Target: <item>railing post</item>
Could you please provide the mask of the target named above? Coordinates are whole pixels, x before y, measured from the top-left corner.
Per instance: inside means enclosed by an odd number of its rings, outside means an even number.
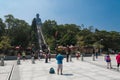
[[[81,60],[82,62],[84,60],[83,56],[84,57],[82,52],[81,56]]]
[[[1,57],[1,66],[4,66],[4,57]]]
[[[92,56],[94,62],[95,60],[95,54],[93,52]]]
[[[32,59],[32,64],[35,64],[35,60],[33,56]]]
[[[20,57],[17,57],[17,65],[20,65]]]

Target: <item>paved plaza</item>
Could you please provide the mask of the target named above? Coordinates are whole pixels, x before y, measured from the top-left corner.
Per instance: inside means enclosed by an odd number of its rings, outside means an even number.
[[[16,65],[16,60],[12,61],[5,61],[6,65],[3,67],[4,66],[0,66],[0,75],[1,79],[0,80],[120,80],[120,72],[116,70],[116,64],[115,55],[112,55],[112,65],[113,69],[107,69],[106,66],[106,62],[104,60],[104,56],[100,56],[94,61],[93,62],[92,57],[84,57],[84,61],[78,60],[75,58],[72,59],[72,62],[66,62],[66,61],[65,57],[63,63],[64,64],[63,75],[58,75],[55,73],[56,74],[49,74],[49,70],[52,66],[55,70],[56,73],[57,68],[56,60],[53,57],[49,63],[45,63],[45,60],[43,59],[39,61],[40,60],[36,60],[35,63],[36,64],[32,64],[31,60],[27,60],[25,61],[21,60],[21,65]]]

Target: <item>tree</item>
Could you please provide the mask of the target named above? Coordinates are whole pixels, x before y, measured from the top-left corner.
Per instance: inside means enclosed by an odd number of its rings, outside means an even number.
[[[14,25],[15,17],[14,19],[13,15],[9,14],[7,15],[5,15],[5,21],[9,30],[11,28],[15,26],[17,25]]]
[[[35,48],[38,48],[39,47],[38,40],[38,35],[37,30],[36,19],[34,18],[32,22],[31,28],[30,32],[31,30],[31,34],[29,35],[31,35],[30,40],[31,40],[31,44],[34,44]]]
[[[5,33],[5,27],[6,27],[1,18],[0,19],[0,37],[4,35]]]
[[[10,43],[10,40],[8,36],[2,36],[0,40],[0,50],[4,51],[12,47]]]
[[[28,45],[30,41],[29,42],[30,38],[30,26],[27,24],[29,23],[27,23],[23,20],[21,20],[16,18],[15,19],[13,15],[10,14],[5,16],[5,21],[7,25],[8,29],[6,29],[7,33],[7,36],[10,38],[11,42],[10,40],[11,44],[11,45],[16,46],[21,45],[23,47],[27,47],[27,45]]]
[[[28,43],[29,45],[30,39],[30,26],[24,21],[23,20],[19,20],[17,27],[15,27],[11,28],[10,36],[12,40],[11,42],[13,42],[10,44],[15,45],[21,45],[23,47],[27,47]]]

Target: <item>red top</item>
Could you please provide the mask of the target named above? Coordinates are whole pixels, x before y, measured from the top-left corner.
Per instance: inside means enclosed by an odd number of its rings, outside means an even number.
[[[119,53],[116,57],[117,63],[119,63],[120,65],[120,55]]]

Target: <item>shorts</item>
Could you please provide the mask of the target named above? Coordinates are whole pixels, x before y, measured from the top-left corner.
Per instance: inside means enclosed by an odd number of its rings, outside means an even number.
[[[58,69],[62,69],[63,67],[63,65],[62,64],[58,64]]]
[[[111,62],[111,60],[106,60],[106,62]]]

